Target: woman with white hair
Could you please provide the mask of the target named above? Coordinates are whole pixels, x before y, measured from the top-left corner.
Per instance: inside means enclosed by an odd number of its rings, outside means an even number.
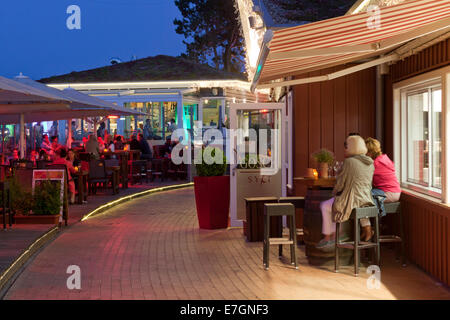
[[[345,148],[345,159],[341,170],[336,177],[336,184],[333,190],[334,197],[321,203],[322,218],[322,232],[325,237],[315,246],[320,249],[334,246],[335,236],[336,222],[340,223],[348,220],[353,209],[368,206],[374,206],[373,200],[371,192],[374,167],[372,158],[366,155],[367,151],[365,141],[358,135],[350,135],[346,140],[344,144]]]

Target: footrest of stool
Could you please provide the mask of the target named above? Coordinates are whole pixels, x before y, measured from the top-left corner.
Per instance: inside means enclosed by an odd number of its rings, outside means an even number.
[[[269,238],[269,244],[272,245],[277,245],[290,244],[288,245],[294,244],[293,240],[292,240],[285,238]]]
[[[398,242],[402,242],[402,241],[401,237],[394,235],[381,235],[379,239],[380,243]]]

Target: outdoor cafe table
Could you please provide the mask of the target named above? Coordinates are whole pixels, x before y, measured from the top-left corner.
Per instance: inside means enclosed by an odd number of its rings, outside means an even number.
[[[111,156],[116,156],[116,159],[118,159],[120,164],[120,169],[119,171],[120,179],[122,183],[122,188],[127,190],[128,186],[128,161],[129,151],[119,150],[118,150],[114,152],[110,151],[104,151],[100,154],[102,155],[107,159],[113,157]]]
[[[294,180],[296,186],[305,186],[307,190],[305,198],[305,205],[303,217],[303,225],[305,248],[305,253],[310,264],[315,265],[322,265],[333,264],[335,254],[334,247],[332,249],[326,251],[320,250],[316,248],[317,243],[322,239],[322,215],[320,207],[320,203],[329,199],[332,198],[332,191],[336,182],[336,178],[334,177],[313,179],[315,178],[296,177]],[[339,249],[344,250],[340,256],[343,264],[350,264],[351,257],[351,250]],[[349,233],[348,224],[343,223],[341,233],[342,236]]]
[[[77,177],[78,182],[77,183],[78,197],[77,201],[79,205],[83,203],[83,201],[87,202],[87,192],[86,187],[88,180],[88,175],[89,175],[88,171],[77,171],[73,173],[72,174],[73,177]]]

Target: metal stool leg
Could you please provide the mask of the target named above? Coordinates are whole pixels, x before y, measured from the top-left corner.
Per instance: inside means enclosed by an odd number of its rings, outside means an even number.
[[[264,252],[263,250],[264,258],[264,266],[267,271],[269,267],[269,234],[268,230],[269,230],[270,219],[268,215],[265,215],[264,238]]]
[[[340,235],[340,223],[337,222],[336,224],[335,241],[335,272],[338,273],[339,271],[339,249],[338,247]]]
[[[359,227],[359,219],[355,218],[354,221],[354,275],[357,276],[358,276],[359,270],[359,244],[360,240]]]
[[[296,230],[295,213],[294,211],[294,215],[291,216],[291,229],[290,227],[291,238],[293,242],[291,245],[292,250],[292,254],[295,268],[298,269],[298,265],[296,251],[296,242],[297,244],[296,237],[297,239]]]
[[[398,219],[399,223],[400,234],[401,240],[401,244],[400,242],[401,248],[402,266],[405,267],[406,267],[406,262],[405,245],[404,228],[403,224],[402,211],[400,210]]]
[[[278,220],[282,219],[281,220],[281,222],[279,221],[277,221],[279,226],[278,232],[279,237],[282,237],[283,235],[283,228],[282,217],[277,217]],[[279,258],[281,258],[283,254],[283,247],[280,243],[279,248]]]
[[[375,262],[379,267],[380,263],[380,247],[379,236],[380,238],[379,231],[379,218],[377,215],[375,218],[375,240],[377,244],[376,248],[375,246],[376,260]]]

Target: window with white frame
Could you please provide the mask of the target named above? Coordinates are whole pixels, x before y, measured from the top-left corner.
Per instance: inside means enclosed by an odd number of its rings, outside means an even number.
[[[440,76],[435,78],[410,84],[398,89],[396,97],[399,101],[396,102],[400,109],[401,130],[399,131],[400,139],[395,139],[402,144],[397,150],[400,154],[401,161],[400,168],[402,188],[403,187],[442,199],[443,170],[442,166],[443,160],[443,87],[443,80]]]

